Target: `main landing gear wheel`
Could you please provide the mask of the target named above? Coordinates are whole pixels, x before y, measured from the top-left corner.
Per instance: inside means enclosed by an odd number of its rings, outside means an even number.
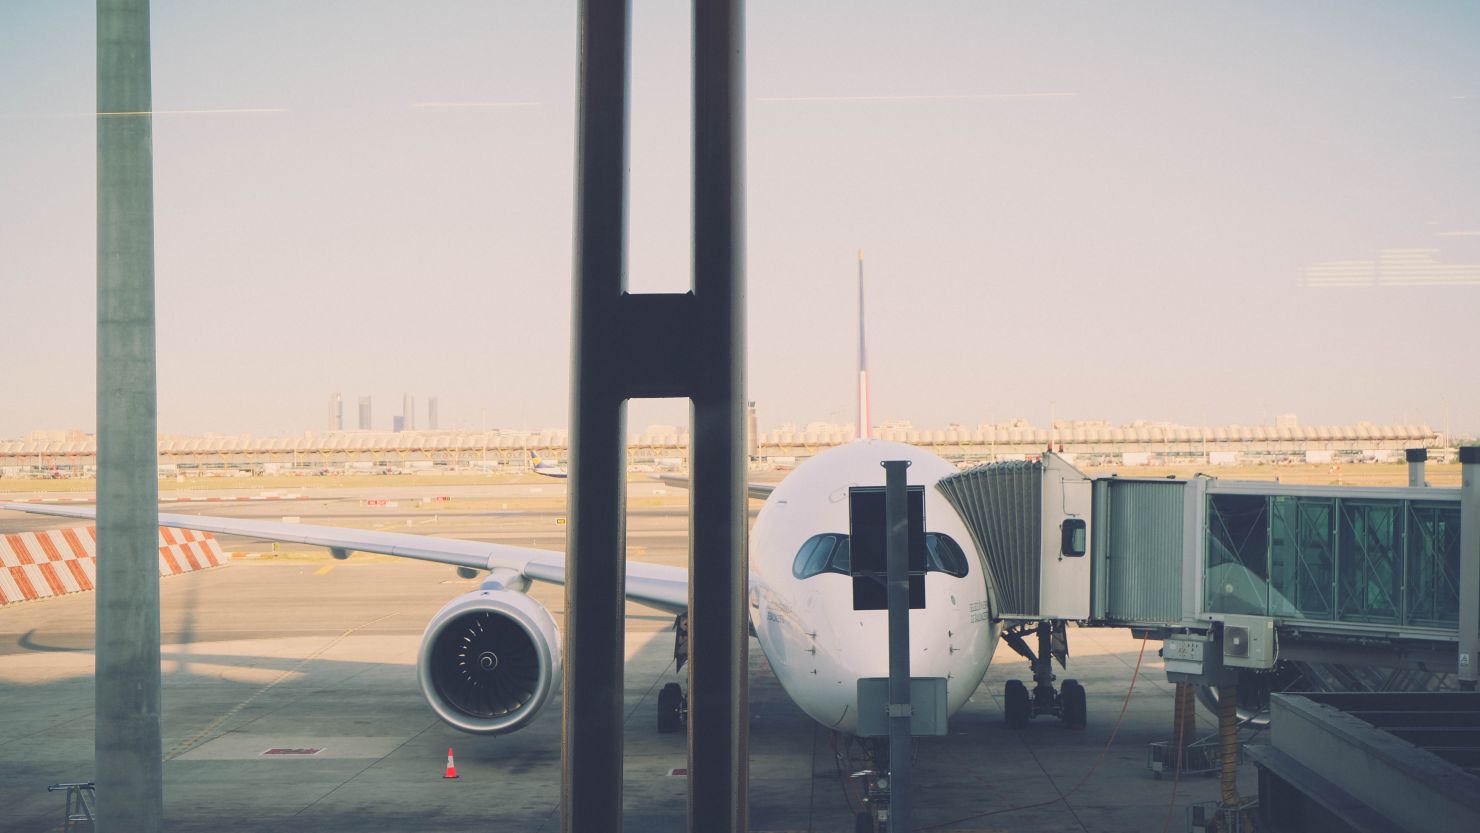
[[[681,687],[676,683],[668,683],[661,688],[658,694],[658,732],[666,734],[681,731],[684,717],[684,699]]]
[[[1085,688],[1074,679],[1066,679],[1061,686],[1060,700],[1062,712],[1061,717],[1067,728],[1079,730],[1084,729],[1087,724],[1087,705]]]
[[[1004,687],[1004,706],[1006,722],[1009,728],[1016,729],[1024,728],[1031,717],[1031,705],[1028,692],[1023,682],[1019,680],[1008,680]]]

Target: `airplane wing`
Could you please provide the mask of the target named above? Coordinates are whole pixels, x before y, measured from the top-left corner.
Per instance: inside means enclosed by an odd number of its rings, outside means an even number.
[[[775,489],[777,484],[761,483],[747,483],[747,494],[749,498],[765,500]],[[681,475],[655,474],[654,477],[665,484],[676,488],[689,489],[690,479]]]
[[[409,558],[481,570],[512,569],[529,578],[556,584],[565,584],[565,557],[562,553],[528,547],[410,534],[261,520],[160,513],[159,525],[222,534],[322,547],[334,550],[369,552]],[[688,593],[687,571],[680,568],[631,561],[627,562],[626,595],[629,599],[679,613],[687,609]],[[93,520],[97,516],[94,508],[5,503],[0,508],[29,513]]]

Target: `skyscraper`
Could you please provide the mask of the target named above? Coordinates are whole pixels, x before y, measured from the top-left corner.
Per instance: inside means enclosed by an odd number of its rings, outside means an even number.
[[[435,431],[439,429],[438,396],[430,396],[428,400],[428,422],[427,429],[431,431]]]
[[[753,460],[758,458],[758,422],[756,405],[755,401],[748,401],[746,413],[747,419],[746,452],[748,457]]]
[[[359,409],[358,428],[361,430],[371,430],[372,426],[371,396],[362,396],[359,400]]]
[[[330,397],[328,407],[328,431],[343,431],[343,399],[341,393],[333,393]]]
[[[403,406],[402,429],[406,431],[416,431],[414,396],[406,393],[403,397]]]

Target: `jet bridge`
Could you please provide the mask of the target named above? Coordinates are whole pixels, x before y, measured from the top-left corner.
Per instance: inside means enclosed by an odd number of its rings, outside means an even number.
[[[937,486],[965,520],[979,551],[985,555],[995,594],[994,618],[1009,620],[1086,619],[1090,617],[1091,566],[1087,557],[1091,530],[1091,480],[1058,455],[1048,454],[1040,461],[1007,462],[981,466],[939,481]]]
[[[1479,553],[1471,551],[1462,577],[1462,524],[1480,528],[1479,462],[1474,452],[1463,456],[1470,499],[1462,501],[1462,490],[1421,487],[1363,487],[1227,481],[1201,475],[1190,479],[1090,478],[1057,454],[1045,453],[1040,461],[987,464],[943,479],[937,486],[964,518],[994,584],[996,618],[1005,622],[1010,643],[1015,623],[1064,619],[1090,626],[1127,627],[1163,640],[1168,678],[1210,685],[1258,674],[1266,691],[1278,663],[1283,687],[1292,673],[1307,676],[1307,688],[1448,688],[1456,675],[1472,681],[1476,634],[1461,640],[1461,622],[1480,622]]]

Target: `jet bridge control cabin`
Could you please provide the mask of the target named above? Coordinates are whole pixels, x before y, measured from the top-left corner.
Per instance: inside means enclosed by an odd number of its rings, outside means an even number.
[[[943,479],[938,487],[965,520],[994,582],[997,619],[1005,621],[1009,643],[1015,627],[1067,619],[1093,626],[1125,627],[1163,639],[1168,677],[1209,686],[1231,682],[1289,685],[1289,674],[1308,674],[1312,688],[1453,688],[1454,678],[1474,680],[1475,633],[1462,639],[1461,622],[1477,622],[1479,552],[1462,559],[1462,526],[1480,530],[1480,490],[1420,487],[1353,487],[1222,480],[1201,475],[1190,479],[1089,478],[1058,454],[1045,453],[1041,461],[986,464]],[[1465,483],[1474,484],[1479,466],[1472,453],[1465,465]]]

